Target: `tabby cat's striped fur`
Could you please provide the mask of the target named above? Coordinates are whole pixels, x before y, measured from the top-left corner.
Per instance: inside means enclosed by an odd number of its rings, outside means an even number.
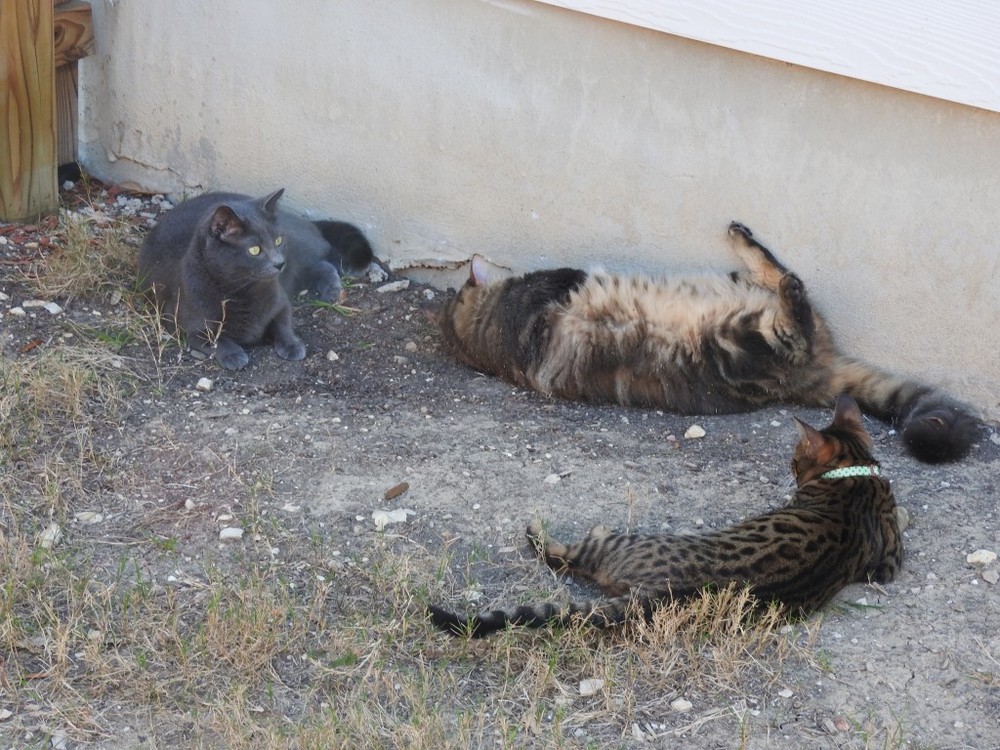
[[[593,579],[609,598],[574,600],[565,604],[541,603],[483,611],[469,618],[432,606],[431,617],[436,626],[452,633],[481,637],[513,624],[538,628],[548,623],[565,624],[578,616],[598,628],[620,623],[636,612],[650,617],[658,601],[691,596],[708,586],[748,585],[759,600],[780,602],[792,612],[808,613],[822,606],[843,587],[854,582],[891,582],[901,564],[903,552],[894,499],[889,483],[878,475],[878,462],[871,456],[871,441],[862,424],[860,409],[849,396],[839,397],[832,424],[821,432],[799,421],[800,440],[793,453],[792,468],[798,487],[789,505],[722,530],[698,535],[651,535],[615,533],[599,525],[580,543],[565,545],[545,536],[537,521],[528,526],[527,535],[549,567]],[[853,466],[857,476],[827,478],[827,471]]]
[[[551,396],[659,408],[688,415],[747,411],[780,401],[822,407],[831,404],[839,393],[849,393],[865,411],[898,426],[911,453],[925,462],[949,461],[965,456],[978,432],[978,419],[937,389],[888,373],[840,353],[823,318],[811,307],[801,280],[783,266],[736,221],[728,228],[732,244],[748,270],[724,275],[651,279],[559,268],[487,284],[480,259],[474,259],[469,281],[445,306],[439,318],[443,335],[457,357],[468,365]]]

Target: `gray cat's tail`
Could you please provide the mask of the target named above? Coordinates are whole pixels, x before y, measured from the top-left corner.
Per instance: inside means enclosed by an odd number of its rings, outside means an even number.
[[[968,407],[935,388],[888,373],[858,360],[841,356],[834,369],[833,391],[846,393],[853,397],[865,412],[886,420],[898,429],[908,450],[919,460],[929,463],[949,462],[964,458],[979,434],[980,421]]]
[[[589,599],[573,600],[564,605],[546,602],[483,611],[466,617],[433,605],[428,608],[431,621],[438,628],[453,635],[481,638],[511,626],[541,628],[549,625],[568,626],[576,620],[598,629],[612,627],[630,620],[643,619],[650,622],[653,612],[653,602],[649,598],[627,595],[608,599]]]
[[[371,246],[367,239],[358,227],[347,222],[327,220],[322,220],[314,222],[323,237],[330,245],[332,249],[331,257],[327,259],[336,265],[340,273],[362,273],[368,269],[375,256]]]

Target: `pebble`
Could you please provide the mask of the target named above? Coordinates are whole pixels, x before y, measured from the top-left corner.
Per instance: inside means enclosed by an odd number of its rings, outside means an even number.
[[[996,585],[1000,579],[1000,574],[998,571],[991,569],[992,570],[987,570],[982,573],[981,576],[984,581],[992,585]]]
[[[13,716],[13,712],[7,709],[0,709],[0,721],[4,721],[8,719]]]
[[[685,431],[684,436],[685,439],[699,439],[705,437],[706,433],[705,429],[699,425],[693,424]]]
[[[670,702],[671,707],[674,711],[681,712],[687,712],[693,708],[693,704],[685,698],[678,698]]]
[[[326,359],[331,362],[339,361],[340,357],[334,350],[329,350],[326,354]]]
[[[383,496],[383,500],[392,500],[404,494],[409,488],[409,483],[403,481],[386,490]]]
[[[431,289],[423,289],[423,295],[426,300],[429,301],[433,300],[435,297],[435,292]]]
[[[99,523],[103,520],[103,516],[101,513],[92,511],[83,511],[75,514],[74,517],[77,522],[87,524],[94,524]]]
[[[10,297],[6,293],[0,292],[0,301],[5,302],[10,300]],[[1,239],[6,239],[4,238],[0,238]]]
[[[47,301],[43,300],[35,299],[27,300],[22,303],[22,307],[30,309],[33,308],[42,308],[49,304]]]
[[[385,293],[396,292],[405,290],[409,287],[410,281],[406,279],[396,281],[387,283],[375,289],[375,291],[379,293]]]
[[[377,510],[372,512],[371,516],[377,531],[382,531],[387,525],[399,523],[405,523],[410,515],[417,515],[414,510],[407,508],[401,508],[391,511]]]
[[[44,305],[44,307],[51,315],[56,315],[62,312],[63,308],[55,302],[49,302]]]
[[[371,283],[380,283],[384,281],[388,278],[388,274],[379,266],[373,264],[368,271],[368,278]]]
[[[794,693],[791,689],[785,688],[778,692],[778,695],[784,698],[788,698],[792,697]]]
[[[58,523],[53,522],[39,535],[39,546],[45,549],[50,549],[60,541],[62,536],[62,530]]]
[[[203,377],[198,380],[196,384],[195,389],[202,392],[208,392],[212,390],[214,384],[213,380],[206,377]]]
[[[25,310],[18,306],[10,308],[9,313],[12,315],[18,317],[23,317],[27,314]]]
[[[605,683],[604,679],[594,678],[581,680],[579,684],[579,692],[581,696],[590,696],[595,694],[603,689]]]
[[[545,477],[544,482],[547,484],[556,484],[560,482],[561,478],[559,474],[553,473]]]
[[[418,349],[417,343],[411,340],[406,342],[404,346],[405,351],[412,353],[416,352]]]
[[[980,549],[967,555],[966,559],[968,564],[985,566],[991,564],[997,560],[997,554],[989,550],[984,549]]]
[[[219,535],[220,540],[238,540],[242,538],[244,531],[242,528],[236,527],[226,527],[221,529]]]

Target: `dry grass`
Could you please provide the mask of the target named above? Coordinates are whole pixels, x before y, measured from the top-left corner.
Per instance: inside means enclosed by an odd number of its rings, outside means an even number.
[[[403,537],[376,536],[342,563],[324,555],[330,532],[317,526],[291,534],[254,510],[272,492],[266,475],[234,462],[227,469],[232,488],[248,509],[246,545],[232,553],[206,541],[198,555],[180,559],[168,537],[152,534],[113,541],[77,530],[49,549],[39,544],[40,533],[54,522],[66,528],[71,510],[94,494],[124,493],[142,481],[101,440],[121,427],[133,394],[161,377],[162,333],[142,306],[130,302],[132,238],[82,223],[64,226],[65,245],[38,280],[40,294],[70,296],[94,293],[123,300],[121,320],[103,336],[77,329],[33,356],[1,360],[0,399],[2,471],[0,497],[0,708],[11,711],[2,731],[26,745],[43,745],[55,734],[86,742],[144,735],[148,746],[344,748],[609,747],[633,740],[686,735],[708,720],[726,722],[735,748],[747,742],[742,718],[750,693],[766,694],[788,658],[801,658],[802,627],[785,628],[773,612],[750,620],[747,595],[733,589],[706,595],[690,604],[664,607],[652,622],[601,634],[584,627],[533,632],[509,631],[477,643],[431,631],[424,615],[426,605],[459,588],[449,571],[475,567],[436,544],[431,550]],[[145,342],[157,370],[155,377],[119,353],[125,336]],[[678,696],[716,709],[689,721],[669,705]],[[537,571],[537,596],[556,596],[540,567],[528,561],[524,572]],[[581,695],[580,682],[592,679],[604,681],[594,695]],[[271,553],[272,538],[284,535],[280,560]],[[499,601],[510,592],[490,591]]]

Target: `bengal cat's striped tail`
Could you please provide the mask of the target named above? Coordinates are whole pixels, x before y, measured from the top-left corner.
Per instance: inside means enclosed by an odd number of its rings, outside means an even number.
[[[428,606],[432,623],[438,628],[454,635],[481,638],[508,627],[515,626],[538,628],[550,625],[567,626],[576,621],[598,628],[606,628],[621,624],[627,620],[642,619],[648,621],[652,618],[653,604],[649,599],[626,595],[622,597],[572,600],[563,605],[545,602],[484,611],[465,617],[433,605]]]
[[[888,373],[861,361],[841,356],[835,365],[832,386],[835,393],[846,393],[853,397],[865,412],[886,420],[899,430],[908,449],[919,460],[930,463],[948,462],[963,458],[969,451],[979,432],[980,420],[972,414],[970,409],[938,389]]]

